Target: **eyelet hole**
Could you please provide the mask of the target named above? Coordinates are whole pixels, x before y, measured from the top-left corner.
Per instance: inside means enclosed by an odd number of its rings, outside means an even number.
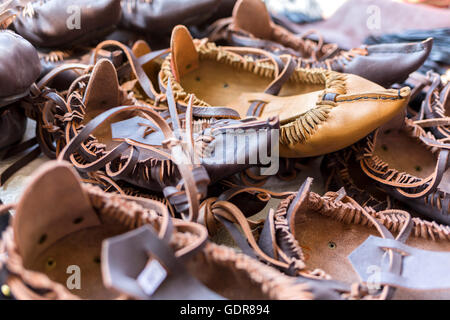
[[[381,147],[383,151],[387,151],[388,149],[388,147],[387,146],[383,144]]]
[[[418,166],[418,164],[415,168],[416,171],[418,172],[422,171],[422,170],[421,166]]]
[[[228,88],[229,86],[229,84],[228,83],[224,83],[223,88]]]
[[[79,218],[75,218],[73,221],[73,224],[79,224],[85,219],[82,217],[77,217]]]
[[[336,249],[337,246],[336,243],[335,243],[331,241],[329,242],[328,243],[328,248],[333,250]]]
[[[42,244],[46,241],[47,237],[47,234],[43,234],[43,236],[42,234],[38,241],[38,244]]]
[[[56,261],[52,258],[48,258],[46,262],[46,268],[47,270],[51,270],[51,269],[55,268],[56,264]]]
[[[101,262],[101,258],[99,256],[95,256],[97,257],[94,257],[93,262],[97,264],[100,264]]]

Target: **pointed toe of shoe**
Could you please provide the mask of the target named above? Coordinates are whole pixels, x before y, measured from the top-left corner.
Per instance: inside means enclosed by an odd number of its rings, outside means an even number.
[[[355,143],[400,113],[406,107],[410,94],[410,87],[405,87],[398,90],[394,89],[384,89],[377,85],[367,80],[355,75],[347,75],[347,93],[345,94],[336,96],[335,100],[336,104],[327,115],[327,119],[318,126],[315,131],[307,140],[290,145],[280,143],[280,156],[285,157],[311,157],[331,153],[349,146]]]
[[[428,57],[431,51],[433,43],[432,37],[424,41],[413,43],[397,43],[372,45],[367,47],[367,55],[356,56],[346,67],[344,72],[358,75],[376,83],[384,87],[388,87],[395,83],[400,83],[407,79],[409,74],[419,69]]]

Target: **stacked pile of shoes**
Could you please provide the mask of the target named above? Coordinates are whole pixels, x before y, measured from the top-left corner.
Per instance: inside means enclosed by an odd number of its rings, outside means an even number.
[[[450,85],[445,74],[450,61],[433,56],[433,37],[414,41],[362,45],[377,23],[376,10],[386,12],[387,23],[377,26],[386,34],[420,28],[421,34],[440,34],[440,51],[448,49],[449,10],[424,4],[406,4],[385,0],[347,1],[331,18],[297,25],[287,15],[271,13],[262,0],[188,0],[7,0],[0,7],[0,159],[13,161],[0,175],[0,199],[14,175],[42,154],[50,160],[33,173],[17,204],[1,204],[0,276],[1,298],[9,299],[450,299]],[[375,13],[365,29],[358,25],[358,14],[367,20],[367,7]],[[23,142],[26,125],[35,122],[35,136]],[[314,181],[325,193],[311,187],[318,171],[320,178]],[[410,12],[407,22],[396,16]]]

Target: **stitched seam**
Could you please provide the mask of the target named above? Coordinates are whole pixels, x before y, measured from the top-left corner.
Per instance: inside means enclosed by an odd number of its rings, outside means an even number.
[[[374,97],[362,96],[364,97],[353,98],[355,99],[341,100],[336,100],[336,102],[349,102],[361,100],[402,100],[406,98],[400,97]]]

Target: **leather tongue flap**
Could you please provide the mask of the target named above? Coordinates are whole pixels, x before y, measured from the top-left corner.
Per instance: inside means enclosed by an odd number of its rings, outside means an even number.
[[[102,270],[103,280],[106,286],[138,299],[224,299],[210,290],[189,274],[182,263],[175,256],[172,250],[167,243],[158,237],[151,226],[147,225],[118,236],[104,240],[102,247]]]
[[[450,289],[450,274],[447,269],[450,264],[450,252],[444,252],[430,251],[414,248],[392,239],[385,239],[369,235],[368,239],[352,252],[348,257],[353,267],[358,274],[362,281],[374,286],[377,290],[380,285],[387,285],[417,290],[429,290]],[[402,254],[402,261],[401,274],[395,274],[389,271],[389,262],[386,255],[387,249],[391,249]]]
[[[270,15],[263,1],[259,0],[239,0],[234,7],[232,16],[233,18],[233,24],[235,28],[243,30],[250,33],[257,38],[268,40],[272,39],[272,23]]]
[[[191,71],[196,69],[199,65],[199,56],[190,33],[186,27],[181,25],[178,25],[173,29],[171,38],[172,68],[172,72],[175,77],[176,81],[180,82],[180,78],[182,77]]]
[[[31,182],[24,191],[16,210],[13,221],[14,237],[25,263],[40,253],[56,241],[69,234],[88,227],[99,225],[100,222],[87,195],[83,190],[78,175],[67,162],[50,161],[42,166],[33,176]]]
[[[288,209],[286,214],[286,218],[288,222],[291,232],[296,238],[296,227],[295,229],[296,216],[306,205],[308,201],[309,194],[311,190],[311,186],[314,178],[308,177],[300,187],[295,198],[291,203]]]
[[[112,62],[106,59],[101,59],[96,64],[92,72],[92,74],[87,86],[84,98],[84,103],[86,107],[86,111],[89,115],[88,118],[92,118],[104,111],[115,107],[120,106],[120,99],[119,84],[116,70]]]
[[[139,40],[135,42],[132,48],[132,51],[134,55],[138,58],[142,56],[151,52],[151,49],[147,42],[143,40]]]

